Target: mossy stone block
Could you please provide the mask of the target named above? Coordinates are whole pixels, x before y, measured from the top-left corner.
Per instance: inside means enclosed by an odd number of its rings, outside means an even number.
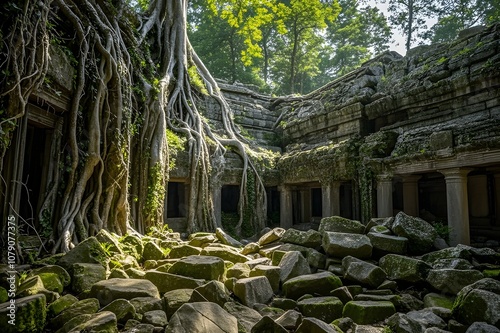
[[[50,304],[47,308],[47,316],[48,318],[52,318],[60,314],[61,312],[75,303],[79,300],[74,296],[70,294],[66,294]]]
[[[382,321],[396,313],[395,307],[393,303],[389,301],[350,301],[344,306],[342,316],[351,318],[357,324],[363,325],[376,323]]]
[[[0,327],[8,332],[42,332],[46,322],[46,299],[44,294],[37,294],[21,298],[15,300],[15,310],[12,310],[13,303],[7,302],[0,304]],[[15,318],[14,325],[8,322],[14,318]]]

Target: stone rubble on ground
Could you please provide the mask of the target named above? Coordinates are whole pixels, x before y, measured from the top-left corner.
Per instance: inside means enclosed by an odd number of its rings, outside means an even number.
[[[211,333],[278,332],[313,333],[317,332],[372,333],[457,333],[500,332],[500,253],[490,248],[475,248],[464,245],[435,248],[437,236],[429,223],[400,212],[395,218],[373,219],[365,226],[359,222],[338,217],[323,218],[318,230],[268,229],[253,239],[240,243],[220,229],[213,233],[194,233],[184,242],[177,233],[154,234],[140,237],[129,235],[121,238],[104,230],[78,245],[68,253],[43,260],[26,271],[17,287],[16,326],[8,325],[9,299],[5,297],[8,286],[0,286],[0,326],[7,332],[120,332]],[[7,267],[0,267],[0,277],[6,276]]]

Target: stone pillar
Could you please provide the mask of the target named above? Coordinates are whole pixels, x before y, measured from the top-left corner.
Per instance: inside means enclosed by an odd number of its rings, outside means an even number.
[[[393,216],[393,196],[392,175],[388,174],[381,174],[377,176],[377,213],[378,217],[388,217]]]
[[[277,187],[280,193],[280,227],[287,229],[293,226],[292,195],[292,189],[288,186],[285,185]]]
[[[311,222],[312,213],[311,208],[311,189],[307,188],[309,189],[301,189],[300,192],[301,203],[300,201],[301,209],[301,221],[299,221],[303,223],[307,223]]]
[[[468,206],[467,181],[467,175],[472,169],[452,168],[454,169],[437,170],[445,176],[447,200],[447,207],[448,225],[450,229],[450,246],[455,246],[459,244],[470,245],[469,211]]]
[[[215,219],[216,223],[218,227],[222,227],[221,220],[221,208],[222,202],[221,198],[222,194],[222,186],[218,185],[214,185],[213,189],[212,190],[213,204]]]
[[[419,201],[418,184],[418,180],[422,177],[418,175],[408,175],[402,177],[403,181],[403,209],[405,213],[411,216],[419,217]]]
[[[500,173],[496,173],[495,175],[494,173],[495,191],[495,206],[496,224],[498,226],[500,226]]]
[[[336,181],[322,186],[322,217],[339,216],[340,214],[340,182]]]

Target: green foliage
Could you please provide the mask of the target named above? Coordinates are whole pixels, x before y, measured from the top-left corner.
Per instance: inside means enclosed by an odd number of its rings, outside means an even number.
[[[150,176],[148,180],[147,196],[146,199],[145,208],[146,212],[154,212],[164,208],[163,207],[165,194],[165,185],[164,187],[165,180],[165,176],[163,172],[163,169],[160,163],[156,163],[151,169],[150,172]]]
[[[197,66],[192,66],[188,68],[188,73],[190,80],[191,84],[203,94],[208,96],[208,92],[202,79],[198,72]]]
[[[438,220],[436,220],[433,224],[433,226],[437,233],[439,237],[440,237],[446,241],[447,242],[449,242],[451,229],[448,225],[446,221]]]
[[[175,167],[176,157],[178,153],[184,151],[185,149],[185,144],[186,140],[185,138],[180,136],[171,130],[167,128],[166,133],[167,143],[169,151],[169,168],[170,170],[174,168]]]
[[[41,218],[39,222],[40,224],[40,229],[39,233],[41,237],[48,238],[52,233],[52,213],[48,209],[44,209],[41,213]]]
[[[168,234],[172,232],[172,229],[169,228],[168,224],[164,224],[160,225],[154,226],[149,227],[147,232],[146,235],[147,236],[158,238],[163,238],[167,236]]]

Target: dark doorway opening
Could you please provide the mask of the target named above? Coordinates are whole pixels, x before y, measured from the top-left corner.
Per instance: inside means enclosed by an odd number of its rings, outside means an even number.
[[[312,217],[322,217],[322,189],[320,188],[312,188],[311,191],[311,209]]]
[[[186,201],[185,184],[180,182],[168,182],[167,206],[167,217],[171,218],[186,217]]]
[[[38,209],[41,205],[42,195],[44,188],[44,179],[46,164],[45,166],[46,159],[49,153],[47,150],[46,143],[49,142],[48,137],[52,131],[47,129],[28,124],[26,132],[26,140],[24,152],[23,172],[22,177],[20,206],[19,207],[19,214],[21,219],[27,222],[35,228],[38,224]],[[32,233],[31,228],[27,228],[24,232]]]
[[[240,187],[237,185],[224,185],[221,190],[221,211],[227,213],[238,213],[238,205],[240,193]]]
[[[339,190],[340,204],[340,216],[351,219],[353,218],[353,212],[352,191],[352,187],[351,183],[345,183],[340,186]]]
[[[278,227],[280,224],[280,194],[277,187],[270,187],[266,189],[267,193],[267,211],[268,227]]]

